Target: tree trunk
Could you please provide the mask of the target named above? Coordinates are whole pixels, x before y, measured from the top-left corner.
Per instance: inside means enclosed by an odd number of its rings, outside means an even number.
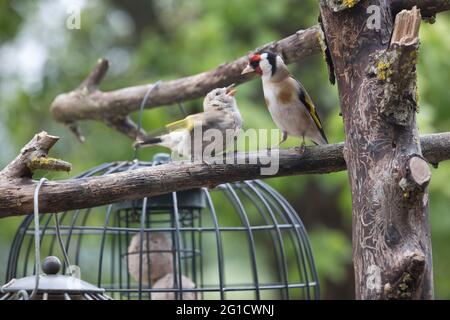
[[[423,160],[416,122],[417,101],[416,86],[416,63],[418,47],[418,31],[420,23],[420,14],[418,10],[404,11],[398,15],[394,26],[394,18],[386,0],[374,0],[358,2],[350,8],[335,13],[324,1],[321,6],[322,23],[337,80],[346,136],[344,155],[347,165],[352,192],[353,218],[353,256],[357,299],[433,299],[431,244],[428,219],[428,193],[427,188],[430,178],[428,164]]]

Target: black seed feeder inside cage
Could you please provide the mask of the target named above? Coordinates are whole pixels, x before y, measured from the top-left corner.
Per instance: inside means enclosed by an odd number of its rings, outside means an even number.
[[[204,188],[176,192],[135,201],[127,201],[106,206],[60,213],[60,229],[70,260],[84,271],[83,279],[105,289],[108,295],[115,299],[193,300],[198,299],[319,299],[319,286],[313,258],[306,231],[296,212],[282,196],[268,185],[260,181],[246,181],[238,183],[223,184],[212,190]],[[33,218],[29,215],[23,221],[14,239],[10,253],[6,281],[31,271],[33,266],[28,262],[32,258]],[[78,178],[115,173],[158,165],[169,161],[168,155],[156,155],[153,162],[140,161],[107,163],[81,174]],[[56,231],[49,214],[44,214],[41,219],[42,239],[41,247],[50,255],[55,251]]]

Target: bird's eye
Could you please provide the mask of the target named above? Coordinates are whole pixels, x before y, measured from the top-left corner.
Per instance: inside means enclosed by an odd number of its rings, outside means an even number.
[[[220,92],[218,90],[216,93],[216,96],[219,96],[220,94]]]
[[[251,61],[250,64],[253,68],[255,68],[259,66],[260,62],[259,60],[254,60],[256,61]]]

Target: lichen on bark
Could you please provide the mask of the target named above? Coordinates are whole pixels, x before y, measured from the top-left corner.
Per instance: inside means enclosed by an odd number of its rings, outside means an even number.
[[[70,172],[72,168],[71,164],[63,160],[50,157],[34,157],[27,163],[27,167],[31,170],[29,171],[33,172],[36,170],[59,171]]]
[[[337,12],[354,7],[360,0],[326,0],[326,4],[327,4],[329,8],[335,12]]]

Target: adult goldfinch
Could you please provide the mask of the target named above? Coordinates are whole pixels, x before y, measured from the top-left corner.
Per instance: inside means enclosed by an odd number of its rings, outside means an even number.
[[[135,148],[158,145],[169,148],[177,155],[192,159],[205,161],[212,156],[216,156],[227,150],[230,145],[234,143],[243,126],[243,122],[234,96],[237,90],[232,85],[224,88],[217,88],[208,93],[203,102],[204,112],[190,115],[183,119],[166,125],[161,134],[144,140],[138,140],[135,144]]]
[[[275,123],[282,132],[282,137],[280,144],[286,140],[288,135],[302,138],[301,151],[305,151],[305,137],[309,138],[316,144],[327,144],[328,142],[324,132],[323,127],[312,100],[301,83],[292,77],[284,62],[280,56],[272,53],[265,52],[260,54],[255,54],[250,57],[249,63],[242,72],[242,74],[254,72],[262,76],[262,81],[265,100],[270,113]]]

